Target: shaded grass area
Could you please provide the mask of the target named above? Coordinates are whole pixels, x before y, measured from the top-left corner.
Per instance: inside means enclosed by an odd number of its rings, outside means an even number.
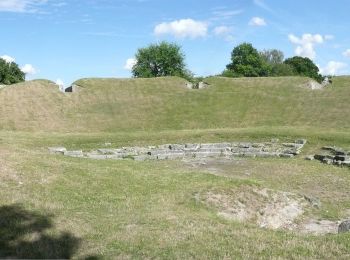
[[[255,186],[300,193],[306,193],[320,197],[323,208],[306,213],[320,218],[335,219],[343,217],[350,204],[348,189],[350,182],[349,169],[323,165],[316,162],[305,162],[302,158],[290,160],[283,159],[247,160],[241,165],[223,167],[223,175],[213,175],[205,169],[190,169],[180,161],[136,162],[131,160],[115,161],[99,161],[66,157],[48,154],[46,146],[63,145],[71,149],[80,148],[88,149],[101,147],[105,142],[112,142],[113,146],[137,145],[148,145],[172,142],[205,142],[234,140],[261,141],[267,140],[271,137],[279,137],[282,141],[306,136],[310,141],[306,148],[311,151],[320,145],[339,144],[349,147],[350,139],[348,134],[334,131],[330,133],[323,130],[271,128],[269,133],[267,128],[225,129],[213,130],[146,132],[127,132],[83,134],[0,132],[1,165],[0,188],[0,205],[4,206],[22,204],[28,212],[36,211],[39,215],[56,216],[52,219],[53,237],[58,238],[67,231],[81,242],[79,247],[72,243],[71,257],[81,258],[89,255],[108,258],[195,258],[199,259],[226,258],[345,258],[350,254],[350,235],[303,236],[291,232],[260,229],[253,224],[228,221],[218,216],[215,210],[196,200],[196,195],[212,190],[233,190],[248,186]],[[56,252],[63,252],[66,244],[55,242]],[[29,236],[28,240],[35,244],[36,238]],[[58,253],[49,256],[53,258],[63,256]],[[40,227],[45,230],[45,224]]]
[[[53,226],[52,221],[52,217],[53,216],[26,210],[24,206],[19,204],[12,204],[14,205],[0,206],[0,258],[8,258],[53,259],[51,258],[67,259],[71,258],[74,254],[80,243],[80,239],[77,238],[69,232],[65,232],[61,234],[54,234],[54,231],[49,231]]]

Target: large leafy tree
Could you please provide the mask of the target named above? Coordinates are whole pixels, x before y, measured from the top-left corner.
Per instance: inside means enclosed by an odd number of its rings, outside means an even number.
[[[262,76],[269,76],[270,66],[265,61],[256,49],[249,43],[242,43],[233,49],[231,54],[231,58],[232,62],[226,66],[228,71],[235,76],[255,77]],[[230,74],[227,72],[226,70],[226,74]]]
[[[17,83],[21,82],[25,80],[25,73],[22,72],[16,63],[12,62],[10,62],[10,63],[1,58],[0,59],[0,84],[3,84],[8,85]]]
[[[313,78],[319,82],[323,81],[323,77],[319,74],[319,69],[313,62],[313,61],[305,57],[295,56],[293,57],[285,60],[284,63],[291,66],[297,75]]]
[[[158,44],[152,44],[147,47],[138,49],[138,50],[135,56],[136,60],[136,64],[132,67],[132,73],[134,77],[141,77],[148,78],[152,77],[173,76],[178,76],[187,78],[190,77],[190,73],[186,68],[184,60],[185,57],[181,50],[181,47],[177,44],[165,42],[162,42]]]

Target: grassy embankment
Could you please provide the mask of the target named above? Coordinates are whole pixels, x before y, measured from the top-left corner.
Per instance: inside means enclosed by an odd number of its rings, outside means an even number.
[[[274,258],[347,258],[350,253],[350,238],[349,234],[320,236],[302,235],[291,232],[261,229],[253,224],[225,220],[217,215],[216,210],[198,201],[196,194],[202,194],[210,190],[230,191],[251,185],[319,197],[323,206],[306,212],[305,216],[332,220],[346,217],[350,208],[349,184],[350,180],[349,169],[323,165],[317,162],[304,161],[302,157],[290,160],[283,159],[245,160],[234,167],[222,167],[222,175],[213,175],[209,171],[190,168],[179,161],[153,162],[115,161],[99,161],[69,158],[47,154],[47,146],[63,145],[71,149],[86,149],[99,148],[106,142],[111,142],[113,146],[144,145],[178,142],[261,141],[276,137],[286,141],[301,137],[310,140],[303,154],[311,153],[323,145],[336,145],[350,149],[350,123],[349,114],[350,78],[338,76],[332,86],[321,91],[312,91],[302,86],[308,79],[298,78],[255,79],[235,79],[209,78],[210,88],[202,90],[187,90],[182,79],[172,78],[141,80],[81,80],[77,82],[81,87],[77,93],[63,94],[46,82],[30,82],[0,89],[0,155],[0,222],[0,256],[75,257],[98,256],[110,258],[255,258],[259,257]]]

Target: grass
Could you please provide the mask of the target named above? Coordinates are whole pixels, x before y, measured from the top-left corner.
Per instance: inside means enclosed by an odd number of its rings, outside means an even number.
[[[350,234],[317,236],[296,234],[292,232],[261,229],[251,223],[240,223],[219,217],[216,210],[197,200],[196,196],[211,190],[238,190],[248,186],[255,186],[319,197],[322,207],[305,212],[306,216],[322,219],[336,220],[349,217],[350,201],[348,188],[350,184],[350,169],[303,161],[303,156],[316,151],[323,145],[335,145],[350,149],[350,120],[344,115],[350,108],[346,99],[350,91],[348,78],[336,77],[333,86],[322,91],[311,91],[300,86],[307,80],[302,78],[250,79],[235,79],[213,78],[207,80],[213,85],[207,90],[188,90],[183,87],[183,81],[177,78],[153,80],[126,80],[122,81],[89,79],[78,81],[81,86],[79,92],[71,94],[60,93],[48,83],[39,81],[13,86],[0,90],[1,111],[0,156],[0,257],[36,258],[107,258],[216,259],[230,258],[239,259],[273,258],[304,259],[345,259],[350,257]],[[247,159],[233,165],[217,164],[218,172],[214,174],[206,167],[193,168],[179,161],[136,162],[131,160],[113,161],[102,161],[74,158],[48,154],[47,147],[54,146],[88,150],[103,147],[107,141],[114,147],[134,145],[153,145],[167,143],[241,141],[266,141],[276,137],[283,141],[291,141],[297,138],[307,138],[308,143],[301,156],[295,159]]]
[[[320,129],[348,129],[350,124],[345,115],[350,109],[348,99],[350,89],[347,85],[349,81],[348,77],[335,77],[333,85],[321,91],[315,91],[308,89],[304,86],[310,79],[294,77],[278,78],[233,79],[212,77],[206,80],[211,84],[210,88],[199,90],[190,90],[185,87],[185,81],[179,78],[141,79],[128,79],[124,80],[110,79],[83,79],[76,82],[80,87],[76,93],[62,93],[52,84],[45,81],[34,81],[16,85],[0,90],[0,111],[1,129],[21,131],[76,132],[154,131],[163,130],[241,128],[274,126],[275,127],[308,127]]]

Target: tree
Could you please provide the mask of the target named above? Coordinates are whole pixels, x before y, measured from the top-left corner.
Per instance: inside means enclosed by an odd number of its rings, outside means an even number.
[[[136,63],[132,69],[132,73],[134,77],[141,77],[148,78],[152,77],[173,76],[178,76],[186,78],[190,78],[191,74],[186,68],[184,61],[185,56],[181,51],[181,47],[173,43],[162,42],[158,44],[152,44],[145,48],[139,48],[135,56],[136,58]]]
[[[25,73],[22,72],[16,63],[12,62],[10,62],[10,63],[1,58],[0,59],[0,84],[4,84],[6,85],[13,84],[21,82],[25,80]]]
[[[260,52],[260,56],[262,57],[265,62],[272,65],[279,64],[283,63],[284,57],[284,55],[282,51],[275,49],[271,49],[269,50],[264,50]]]
[[[272,67],[271,72],[271,76],[292,76],[296,75],[296,73],[294,69],[291,65],[283,63],[278,63],[280,64],[273,64]]]
[[[270,67],[263,59],[259,54],[257,50],[249,43],[242,43],[233,49],[231,56],[232,63],[231,63],[226,66],[228,70],[232,71],[235,76],[255,77],[262,76],[269,76]]]
[[[319,82],[322,82],[323,78],[319,73],[319,69],[313,62],[313,61],[308,58],[304,57],[294,56],[294,57],[287,59],[284,63],[289,65],[293,67],[293,69],[297,75],[309,77],[314,79]]]

